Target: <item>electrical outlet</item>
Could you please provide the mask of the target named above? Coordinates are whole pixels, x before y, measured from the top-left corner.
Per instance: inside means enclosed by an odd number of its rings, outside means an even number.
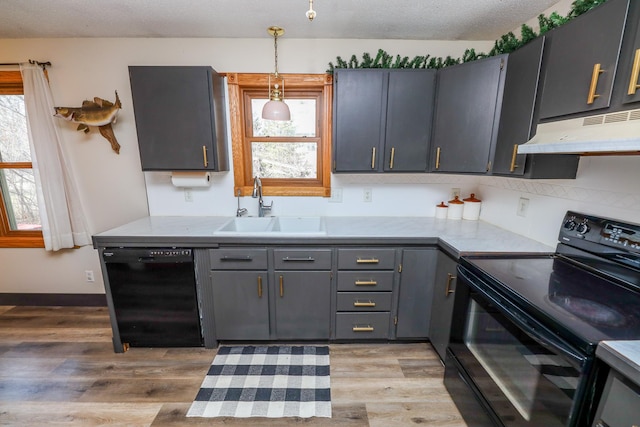
[[[332,188],[331,191],[331,196],[329,200],[329,202],[334,203],[342,203],[343,192],[342,188]]]
[[[363,189],[363,201],[366,202],[371,202],[372,200],[372,189],[370,188],[367,188]]]
[[[184,198],[185,202],[193,202],[193,195],[191,189],[187,188],[185,188],[184,191]]]
[[[522,217],[526,217],[527,215],[528,208],[529,204],[529,200],[530,199],[521,197],[519,200],[517,210],[517,215]]]
[[[451,200],[455,199],[455,198],[457,195],[459,199],[460,197],[460,188],[451,188],[451,196],[450,194]]]
[[[86,270],[85,272],[85,276],[86,282],[95,282],[95,279],[93,270]]]

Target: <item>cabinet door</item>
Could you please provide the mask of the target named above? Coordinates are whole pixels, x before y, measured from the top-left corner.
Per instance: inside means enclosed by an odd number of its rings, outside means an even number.
[[[625,34],[625,41],[626,45],[619,66],[621,67],[615,84],[621,86],[622,95],[622,103],[626,104],[640,102],[640,5],[636,2],[630,4],[629,16],[627,20],[627,26]]]
[[[444,362],[449,339],[454,298],[454,293],[456,286],[456,261],[452,259],[442,252],[438,250],[437,259],[437,264],[432,305],[429,337],[432,344],[439,356]]]
[[[432,125],[436,70],[397,70],[390,71],[388,84],[384,162],[384,172],[423,172],[427,171],[429,147]]]
[[[384,137],[385,108],[386,100],[387,72],[380,70],[336,70],[334,77],[333,143],[334,167],[334,172],[378,172],[381,155],[381,142]]]
[[[156,67],[131,66],[129,70],[142,170],[209,170],[214,171],[227,170],[222,84],[221,77],[215,73],[211,67],[199,66]]]
[[[331,320],[330,315],[331,271],[275,271],[275,278],[275,315],[276,335],[278,339],[329,339]]]
[[[212,271],[213,300],[216,337],[220,340],[264,340],[269,339],[269,318],[268,285],[266,272],[244,271]]]
[[[503,55],[448,67],[439,70],[434,123],[434,135],[431,154],[431,171],[438,172],[487,173],[490,153],[496,115],[498,93],[501,81],[501,74],[505,59]]]
[[[610,0],[587,13],[548,33],[551,45],[546,63],[545,77],[541,103],[540,118],[544,119],[605,108],[610,105],[612,89],[618,60],[628,7],[628,0]],[[597,73],[598,66],[602,73]]]
[[[428,337],[433,292],[433,288],[437,251],[433,249],[404,249],[402,257],[402,270],[400,274],[400,287],[399,291],[396,338],[424,338]]]

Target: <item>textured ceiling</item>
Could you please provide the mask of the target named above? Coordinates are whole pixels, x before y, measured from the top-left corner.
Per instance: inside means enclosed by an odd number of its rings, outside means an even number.
[[[274,25],[284,27],[288,38],[406,39],[421,40],[493,40],[510,31],[554,5],[561,0],[313,0],[317,16],[312,23],[305,16],[309,0],[0,0],[0,38],[69,37],[203,37],[258,38],[269,37],[265,28]]]

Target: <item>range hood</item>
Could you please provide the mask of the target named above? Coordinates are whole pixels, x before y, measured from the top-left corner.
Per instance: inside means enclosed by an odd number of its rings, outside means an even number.
[[[536,135],[528,142],[518,147],[518,154],[536,154],[540,153],[598,155],[640,155],[640,109],[564,120],[540,124],[537,126]]]

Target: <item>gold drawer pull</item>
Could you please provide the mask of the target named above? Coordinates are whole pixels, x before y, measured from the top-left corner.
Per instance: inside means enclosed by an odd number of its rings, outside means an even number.
[[[283,277],[281,274],[279,277],[279,285],[280,297],[283,297],[284,295],[284,290]]]
[[[638,80],[640,73],[640,49],[636,49],[633,64],[630,81],[628,91],[628,95],[634,95],[639,87],[640,89],[640,84],[638,84]]]
[[[601,64],[598,63],[594,65],[590,87],[588,95],[587,104],[589,105],[593,104],[596,98],[600,97],[600,95],[596,94],[597,86],[599,77],[605,70],[601,70]]]
[[[259,275],[257,279],[258,283],[258,297],[261,298],[262,298],[262,277],[260,276]]]
[[[440,161],[441,147],[437,147],[436,152],[436,158],[435,165],[435,169],[438,170],[440,166]]]
[[[375,264],[379,263],[379,259],[375,258],[364,259],[358,258],[356,261],[357,264]]]
[[[518,147],[520,145],[516,144],[513,147],[512,157],[511,162],[510,168],[510,172],[514,172],[517,167],[518,169],[518,165],[516,164]]]
[[[374,327],[369,325],[365,326],[354,326],[352,329],[353,332],[372,332],[374,331]]]
[[[206,146],[204,145],[202,146],[203,152],[203,163],[205,168],[208,167],[207,150]]]
[[[447,273],[447,281],[445,291],[445,297],[447,297],[451,294],[455,292],[455,290],[451,290],[450,288],[452,281],[457,279],[457,277],[452,275],[451,273]]]
[[[375,286],[377,285],[377,281],[373,280],[367,281],[359,280],[357,280],[353,283],[357,286]]]
[[[376,303],[370,300],[367,302],[361,302],[357,300],[355,300],[353,304],[354,307],[375,307],[376,305]]]

